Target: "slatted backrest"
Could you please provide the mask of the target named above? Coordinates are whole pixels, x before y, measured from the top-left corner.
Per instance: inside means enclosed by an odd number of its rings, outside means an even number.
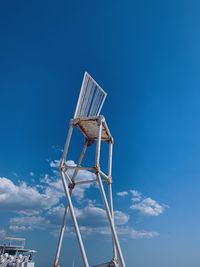
[[[74,118],[90,117],[97,116],[99,115],[101,110],[107,94],[96,82],[86,71],[85,73],[82,84],[81,89],[78,100],[74,116]]]

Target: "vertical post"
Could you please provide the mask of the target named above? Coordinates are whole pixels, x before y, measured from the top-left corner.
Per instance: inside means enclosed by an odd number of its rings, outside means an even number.
[[[66,227],[66,223],[68,211],[69,211],[69,206],[67,202],[67,207],[66,205],[65,210],[62,224],[60,232],[59,239],[57,247],[56,254],[54,262],[54,267],[58,267],[59,260],[61,249],[62,244],[65,231]],[[62,160],[63,161],[63,159],[67,159],[63,157],[67,157],[68,150],[72,133],[73,128],[72,126],[72,129],[69,129],[65,146],[65,152],[63,152]],[[85,143],[85,144],[82,151],[78,161],[77,165],[80,165],[85,154],[87,147],[87,143]],[[75,169],[75,170],[72,177],[72,182],[74,181],[76,176],[78,172],[78,169]],[[72,193],[72,189],[70,189],[69,194],[70,192],[70,197]],[[63,162],[61,163],[63,164]],[[62,177],[62,174],[61,175]],[[63,185],[64,187],[64,184]]]
[[[63,152],[61,160],[61,164],[65,163],[65,160],[68,152],[69,146],[71,139],[71,138],[73,131],[73,127],[74,127],[72,122],[70,122],[70,124],[67,137],[66,140],[66,141]]]
[[[110,205],[110,211],[113,221],[113,225],[114,223],[114,211],[113,206],[112,189],[112,157],[113,145],[112,141],[109,141],[109,149],[108,166],[108,174],[110,181],[108,184],[109,203]],[[112,237],[113,253],[113,260],[117,259],[117,253],[115,243],[113,238]]]
[[[66,205],[64,215],[62,225],[60,232],[58,245],[57,247],[56,254],[54,262],[54,267],[58,267],[59,260],[61,249],[62,244],[65,231],[66,225],[67,216],[69,209],[69,207],[67,203]],[[70,190],[70,194],[71,196],[71,192]]]
[[[65,172],[61,171],[61,174],[64,186],[65,193],[68,201],[69,208],[71,215],[75,230],[79,245],[80,249],[84,264],[85,267],[89,267],[89,265],[86,254],[85,250],[81,236],[78,224],[76,218],[74,210],[72,203],[70,194],[67,182],[66,182],[64,173]]]
[[[102,128],[102,116],[99,116],[98,119],[98,126],[99,124],[98,131],[98,136],[96,148],[96,157],[95,164],[97,168],[99,168],[100,162],[100,154],[101,144]]]
[[[69,209],[68,206],[66,206],[65,211],[61,228],[59,238],[57,247],[56,252],[54,263],[54,267],[57,267],[59,262],[60,253],[63,239],[66,225],[66,221],[67,215]],[[68,151],[71,139],[73,131],[73,125],[71,122],[70,124],[67,136],[63,153],[60,164],[60,170],[62,173],[62,167],[65,162],[65,161]],[[64,182],[63,185],[64,187]],[[63,179],[62,180],[63,182]]]
[[[98,172],[97,177],[97,178],[99,185],[100,189],[102,198],[107,215],[111,230],[112,234],[116,247],[119,258],[121,263],[121,267],[126,267],[122,253],[118,239],[112,217],[110,211],[106,196],[102,182],[101,178]]]
[[[113,239],[114,240],[118,255],[121,263],[121,267],[126,267],[122,253],[118,239],[113,221],[110,210],[107,200],[106,196],[102,182],[99,172],[100,164],[100,153],[101,145],[102,127],[102,116],[99,116],[98,119],[99,126],[98,130],[98,134],[96,150],[96,157],[97,179],[100,189],[102,198],[107,215],[111,230]],[[110,172],[112,166],[110,160],[109,164]],[[112,152],[111,149],[110,152]]]

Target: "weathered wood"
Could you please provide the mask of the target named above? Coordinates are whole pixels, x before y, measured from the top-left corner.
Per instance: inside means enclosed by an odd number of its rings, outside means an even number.
[[[79,119],[76,125],[87,138],[91,140],[96,140],[98,137],[98,123],[97,119],[93,119],[87,118],[89,119]],[[108,141],[112,138],[108,129],[107,125],[105,124],[103,124],[102,127],[102,140]]]

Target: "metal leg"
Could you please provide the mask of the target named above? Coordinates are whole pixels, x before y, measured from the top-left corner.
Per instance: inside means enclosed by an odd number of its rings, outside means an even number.
[[[111,182],[108,186],[109,201],[110,207],[110,211],[113,222],[114,225],[114,214],[113,205],[112,190],[112,186]],[[112,237],[113,252],[113,260],[117,260],[117,254],[115,242],[113,238]]]
[[[111,230],[113,239],[118,253],[121,264],[122,267],[124,267],[126,266],[124,260],[120,246],[118,239],[113,221],[113,216],[112,218],[111,212],[109,207],[104,189],[101,178],[99,173],[100,159],[101,140],[102,130],[102,119],[103,118],[99,117],[99,123],[98,136],[96,150],[96,166],[98,171],[97,172],[97,180],[99,184],[100,189],[102,198],[107,215]],[[111,171],[111,161],[109,161],[109,171]],[[112,154],[112,151],[110,148],[110,158]],[[112,205],[112,202],[111,203]]]
[[[100,155],[101,143],[102,127],[102,120],[101,115],[98,119],[99,125],[98,132],[98,136],[96,148],[96,158],[95,163],[97,168],[99,167],[100,163]]]
[[[118,239],[112,217],[110,211],[106,196],[102,182],[101,178],[99,174],[97,174],[97,178],[99,185],[101,193],[102,198],[107,215],[111,230],[114,241],[116,246],[117,252],[118,253],[121,264],[122,267],[126,267],[122,253]]]
[[[59,262],[60,253],[63,240],[64,234],[65,233],[67,216],[69,209],[69,205],[68,203],[65,209],[62,225],[61,227],[59,239],[57,247],[55,259],[54,263],[54,267],[57,267]],[[62,164],[64,163],[63,160],[67,155],[70,142],[73,130],[73,127],[71,126],[68,132],[67,138],[66,142],[65,147],[62,158]],[[85,154],[87,147],[87,143],[85,143],[85,144],[82,151],[77,164],[79,166],[81,163]],[[71,180],[74,182],[75,179],[77,174],[78,174],[78,169],[75,169]],[[72,193],[72,188],[70,191],[69,189],[70,197]],[[62,177],[62,174],[61,175]],[[64,187],[64,184],[63,185]]]
[[[86,152],[88,146],[87,142],[86,142],[80,155],[79,159],[77,163],[77,167],[79,167],[81,163]],[[77,169],[75,169],[75,170],[72,177],[72,181],[74,182],[79,170]]]
[[[59,262],[60,253],[63,240],[64,234],[66,227],[66,223],[67,215],[69,210],[69,206],[68,203],[65,209],[63,220],[60,233],[58,244],[57,248],[56,253],[54,264],[54,267],[57,267]],[[67,141],[65,147],[65,152],[63,152],[63,154],[62,159],[65,155],[67,156],[68,149],[72,133],[72,129],[68,134]],[[87,142],[84,146],[77,164],[79,166],[81,163],[86,151],[87,147]],[[78,173],[78,169],[75,169],[75,170],[71,179],[74,183],[75,178]],[[72,193],[72,190],[70,190],[70,197]]]
[[[81,236],[78,224],[76,218],[74,210],[72,203],[70,194],[67,182],[66,183],[64,172],[61,172],[62,177],[64,186],[65,192],[68,202],[69,208],[71,215],[75,230],[78,241],[82,256],[84,264],[85,267],[89,267],[89,265],[85,250]]]
[[[112,181],[110,181],[108,185],[109,202],[110,206],[110,211],[113,221],[113,225],[114,223],[114,211],[113,206],[112,189]],[[109,150],[108,167],[108,175],[111,180],[112,178],[112,157],[113,143],[111,142],[109,142]],[[117,260],[117,253],[115,243],[113,239],[112,238],[113,250],[113,260]]]
[[[57,247],[56,252],[54,263],[54,267],[57,267],[59,262],[60,253],[63,239],[66,226],[66,222],[67,214],[69,209],[67,205],[65,209],[65,210],[62,224],[59,237],[58,243]],[[68,152],[70,142],[73,131],[73,126],[71,123],[68,132],[64,149],[63,154],[61,160],[60,166],[62,167],[62,166],[65,162],[66,157]],[[63,185],[64,187],[64,182]],[[70,193],[71,195],[71,192]]]
[[[68,134],[66,140],[65,146],[63,152],[63,154],[61,160],[61,166],[64,162],[65,164],[66,157],[68,152],[69,146],[71,139],[71,138],[73,131],[73,126],[74,128],[73,124],[70,123],[70,128],[69,126]]]
[[[66,205],[65,209],[62,225],[61,227],[59,239],[57,248],[56,253],[54,264],[54,267],[58,267],[59,260],[60,256],[61,248],[62,244],[65,231],[66,227],[67,213],[68,215],[69,207],[67,203],[67,207]],[[71,192],[70,193],[71,195]]]

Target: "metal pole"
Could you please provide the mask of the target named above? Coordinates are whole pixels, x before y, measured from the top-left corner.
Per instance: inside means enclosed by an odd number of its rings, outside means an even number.
[[[100,162],[100,155],[101,143],[102,127],[102,118],[100,115],[98,118],[99,127],[98,130],[98,136],[96,150],[96,157],[95,164],[98,169]]]
[[[62,244],[65,230],[66,226],[67,215],[69,210],[69,207],[67,203],[66,205],[64,215],[62,225],[60,232],[58,245],[57,247],[55,259],[54,263],[54,267],[58,267],[59,260],[61,249]],[[71,194],[72,190],[71,192],[70,190],[70,196]]]
[[[102,182],[99,172],[100,158],[101,139],[102,131],[102,117],[99,117],[98,120],[99,123],[98,136],[96,150],[96,158],[97,176],[97,180],[99,184],[100,189],[102,198],[107,215],[111,230],[112,234],[112,236],[114,240],[121,264],[121,267],[126,267],[122,253],[118,239],[113,221],[110,210],[107,200],[106,196]],[[111,163],[110,161],[110,167],[108,168],[111,168]]]
[[[106,196],[103,185],[101,179],[100,175],[98,174],[97,173],[97,178],[99,185],[101,193],[102,198],[107,215],[109,222],[113,238],[114,239],[117,251],[121,264],[122,267],[126,267],[125,263],[120,246],[116,232],[115,227],[113,223],[113,220],[110,211],[109,206],[107,201]]]
[[[89,267],[89,265],[85,250],[81,236],[78,224],[76,218],[70,194],[67,182],[66,183],[64,172],[61,172],[63,182],[66,196],[68,201],[69,208],[71,215],[75,230],[79,245],[83,260],[84,264],[85,267]]]
[[[88,166],[84,167],[75,165],[77,166],[71,166],[66,164],[66,169],[76,170],[74,169],[83,170],[92,171],[96,168],[94,167],[86,167]]]
[[[63,240],[64,234],[66,228],[66,224],[67,216],[69,210],[69,206],[68,203],[65,209],[62,225],[61,227],[59,239],[57,248],[56,253],[54,264],[54,267],[57,267],[59,262],[60,253]],[[67,155],[68,150],[72,134],[73,126],[72,129],[69,129],[65,146],[65,152],[63,152],[62,161],[66,159]],[[87,147],[87,143],[85,143],[85,144],[82,151],[78,161],[78,164],[76,165],[80,165],[85,154]],[[77,168],[74,172],[71,180],[74,181],[75,178],[78,172]],[[72,193],[72,190],[70,190],[70,197]],[[64,187],[64,182],[63,185]],[[61,175],[62,177],[62,174]]]
[[[79,167],[82,161],[87,149],[88,145],[87,140],[84,145],[83,149],[80,155],[77,165],[77,167]],[[75,170],[72,177],[72,181],[74,181],[77,175],[79,170],[77,169],[75,169]]]
[[[59,262],[60,253],[63,240],[65,230],[66,226],[66,222],[67,214],[69,209],[67,203],[67,205],[65,209],[63,220],[60,232],[58,243],[57,247],[56,252],[54,263],[54,267],[57,267]],[[62,168],[62,165],[66,162],[65,161],[68,151],[71,138],[73,131],[73,126],[71,122],[70,125],[67,136],[63,153],[60,164],[60,168]],[[62,178],[63,186],[64,186],[64,183]],[[62,173],[62,169],[60,170]],[[60,176],[62,177],[62,175]],[[71,192],[70,193],[71,195]]]
[[[97,179],[90,179],[92,180],[88,180],[76,182],[75,181],[75,185],[78,185],[92,183],[97,182]]]
[[[113,225],[114,223],[114,211],[113,206],[112,189],[112,179],[108,184],[109,203],[110,205],[110,212],[113,219]],[[109,150],[108,167],[108,175],[111,180],[112,178],[112,154],[113,148],[113,144],[110,140],[109,145]],[[117,259],[117,253],[115,243],[113,239],[112,238],[113,252],[113,260]]]
[[[73,127],[74,127],[71,121],[70,124],[67,137],[66,140],[65,146],[64,149],[61,160],[61,164],[65,163],[66,158],[68,151],[71,138],[73,131]]]

